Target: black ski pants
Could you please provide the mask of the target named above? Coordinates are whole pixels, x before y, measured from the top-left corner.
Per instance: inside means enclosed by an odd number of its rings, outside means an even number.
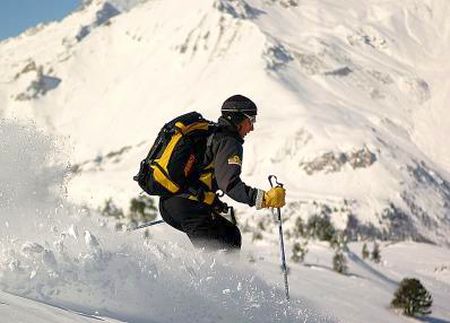
[[[159,207],[162,218],[166,223],[179,230],[186,233],[195,247],[199,248],[214,249],[212,250],[225,249],[229,250],[241,248],[241,234],[237,226],[223,217],[213,213],[211,207],[202,203],[181,197],[171,196],[173,197],[161,197]]]

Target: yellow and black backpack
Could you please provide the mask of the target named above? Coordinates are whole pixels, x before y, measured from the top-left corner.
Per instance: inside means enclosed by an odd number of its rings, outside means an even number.
[[[138,182],[139,186],[150,195],[168,196],[185,192],[188,188],[190,180],[196,176],[196,170],[198,167],[206,146],[207,137],[214,131],[216,124],[205,119],[198,112],[192,112],[180,116],[165,124],[159,133],[146,158],[141,162],[139,172],[133,179]]]

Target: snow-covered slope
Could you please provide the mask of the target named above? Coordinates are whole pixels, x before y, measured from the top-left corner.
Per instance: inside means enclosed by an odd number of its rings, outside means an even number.
[[[31,125],[1,121],[0,130],[9,135],[0,137],[0,143],[6,148],[0,159],[0,177],[7,188],[0,191],[0,211],[2,222],[0,228],[0,287],[2,291],[30,299],[30,301],[0,293],[0,311],[3,319],[12,318],[16,321],[31,322],[34,314],[42,322],[76,322],[83,321],[75,314],[86,315],[85,321],[99,320],[131,322],[271,322],[287,320],[293,322],[307,318],[313,321],[331,321],[297,297],[289,304],[283,304],[283,291],[261,280],[253,270],[233,257],[206,254],[195,250],[185,241],[171,242],[173,234],[178,241],[177,235],[160,228],[153,231],[151,239],[143,239],[141,233],[115,232],[113,223],[93,212],[70,204],[66,201],[63,190],[64,180],[60,175],[69,171],[64,164],[65,156],[57,152],[55,141]],[[38,303],[53,305],[57,309]],[[26,168],[26,174],[21,173]]]
[[[418,277],[433,295],[433,306],[429,321],[444,322],[450,320],[450,253],[447,248],[410,242],[384,243],[381,248],[382,261],[379,265],[359,257],[361,243],[349,244],[349,275],[338,274],[330,268],[332,252],[325,244],[319,242],[311,243],[303,265],[295,264],[290,260],[291,244],[287,244],[291,301],[284,302],[283,278],[280,271],[277,245],[269,239],[252,244],[249,235],[244,234],[244,247],[239,258],[235,255],[209,254],[193,249],[184,236],[164,225],[151,228],[150,238],[143,239],[142,232],[116,232],[114,223],[92,211],[69,203],[64,192],[67,157],[60,141],[39,130],[32,124],[1,120],[0,125],[0,144],[3,149],[0,158],[0,176],[2,184],[0,194],[0,322],[134,322],[335,322],[410,322],[388,307],[399,281],[405,277]]]
[[[351,215],[355,215],[360,232],[391,239],[408,238],[447,244],[450,225],[450,151],[444,139],[450,125],[449,102],[449,63],[446,56],[450,48],[449,2],[445,0],[414,1],[352,1],[339,4],[332,1],[233,1],[229,0],[161,1],[145,1],[124,12],[108,2],[97,0],[89,2],[62,21],[28,31],[19,37],[0,43],[0,117],[30,117],[49,130],[69,137],[73,150],[71,160],[78,172],[69,185],[69,194],[74,201],[97,205],[110,196],[124,206],[138,191],[131,178],[162,123],[183,112],[195,109],[209,118],[216,118],[222,101],[231,94],[242,93],[254,99],[261,108],[256,130],[247,140],[244,164],[244,178],[249,184],[267,188],[266,176],[273,172],[286,184],[291,213],[305,216],[316,212],[314,205],[327,205],[332,210],[331,219],[344,228],[350,224]]]

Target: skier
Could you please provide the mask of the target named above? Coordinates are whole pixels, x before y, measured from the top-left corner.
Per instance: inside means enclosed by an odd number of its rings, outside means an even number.
[[[285,189],[281,187],[275,187],[266,192],[260,189],[249,187],[240,178],[241,171],[244,139],[247,134],[253,131],[257,113],[257,108],[254,102],[242,95],[234,95],[224,101],[216,130],[207,139],[206,149],[202,158],[201,166],[204,170],[199,179],[191,184],[197,188],[201,184],[206,191],[215,192],[219,189],[236,201],[253,206],[257,209],[268,208],[279,208],[285,205]],[[183,193],[167,197],[161,197],[159,207],[162,218],[171,226],[186,233],[194,246],[199,248],[236,250],[241,248],[241,233],[237,226],[220,215],[217,209],[223,204],[216,195],[214,202],[210,205],[200,201],[187,193]]]

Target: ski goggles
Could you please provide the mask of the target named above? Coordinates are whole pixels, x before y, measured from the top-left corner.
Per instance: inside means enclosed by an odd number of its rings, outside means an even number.
[[[245,117],[247,117],[253,125],[254,124],[256,123],[256,115],[253,115],[251,116],[244,113],[243,113]]]

